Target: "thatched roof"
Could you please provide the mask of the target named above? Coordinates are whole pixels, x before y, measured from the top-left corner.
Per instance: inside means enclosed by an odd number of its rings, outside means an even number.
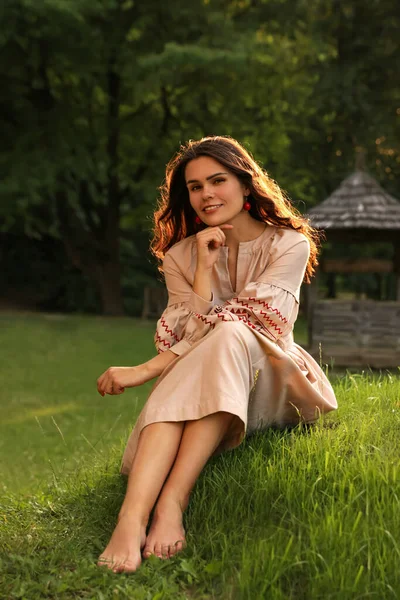
[[[363,229],[400,230],[400,202],[383,190],[376,180],[363,171],[357,170],[343,181],[339,187],[324,201],[308,212],[312,225],[318,229]]]

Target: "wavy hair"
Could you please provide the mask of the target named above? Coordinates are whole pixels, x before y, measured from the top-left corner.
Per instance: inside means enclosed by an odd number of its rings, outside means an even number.
[[[318,263],[317,258],[320,235],[291,203],[275,181],[271,179],[265,170],[260,167],[248,151],[238,142],[229,136],[209,136],[197,141],[190,141],[183,145],[167,165],[165,181],[160,188],[161,197],[154,215],[153,237],[149,249],[159,261],[163,260],[165,254],[174,244],[200,231],[205,225],[195,223],[195,212],[190,203],[185,178],[185,168],[190,161],[201,156],[207,156],[216,160],[237,177],[251,191],[248,199],[251,204],[250,215],[256,220],[279,227],[293,229],[302,233],[307,237],[310,245],[310,255],[305,274],[304,282],[309,282]],[[162,273],[162,264],[158,267]]]

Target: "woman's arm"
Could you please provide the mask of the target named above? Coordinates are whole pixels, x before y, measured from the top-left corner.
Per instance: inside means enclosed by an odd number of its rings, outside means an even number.
[[[145,363],[132,367],[111,367],[102,374],[97,381],[98,392],[103,396],[107,393],[114,395],[123,393],[126,387],[136,387],[160,375],[164,370],[180,353],[169,350],[162,351],[156,356]],[[223,229],[232,229],[233,225],[223,225],[219,227],[207,228],[196,234],[197,256],[197,264],[192,291],[207,302],[211,302],[212,298],[211,279],[212,269],[218,257],[221,246],[225,244],[226,239]],[[172,341],[156,334],[158,346],[171,347],[171,342],[179,341],[178,336],[162,317],[159,321],[163,330],[168,336],[172,336]]]
[[[147,371],[148,377],[147,381],[159,376],[178,356],[170,350],[161,353],[151,359],[145,363],[143,365]]]
[[[123,393],[127,387],[135,387],[143,384],[160,375],[170,363],[178,357],[171,350],[167,350],[140,365],[131,367],[110,367],[101,375],[97,381],[97,388],[99,393],[103,396],[106,394],[117,395]]]
[[[197,258],[197,262],[193,285],[193,291],[209,303],[212,299],[211,276],[214,264],[218,258],[221,246],[225,245],[226,237],[222,229],[228,230],[233,229],[232,225],[225,224],[218,227],[209,227],[196,234]]]
[[[189,349],[194,340],[189,336],[184,336],[184,331],[188,322],[192,319],[192,313],[208,314],[213,306],[213,297],[211,284],[213,267],[218,257],[220,248],[225,242],[226,238],[222,229],[232,229],[233,226],[227,224],[220,227],[207,228],[196,234],[197,261],[193,284],[190,284],[174,258],[168,252],[164,258],[164,274],[169,297],[168,305],[158,321],[154,340],[158,353],[171,349],[174,354],[181,355]],[[196,334],[196,338],[200,337]]]
[[[212,269],[205,269],[201,267],[197,266],[194,278],[193,286],[193,290],[197,295],[201,297],[208,302],[212,300],[212,296],[211,279]]]

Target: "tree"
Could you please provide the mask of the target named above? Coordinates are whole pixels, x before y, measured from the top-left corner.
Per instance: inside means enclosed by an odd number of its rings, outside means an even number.
[[[301,164],[302,169],[310,175],[311,204],[321,202],[348,175],[356,168],[357,155],[366,154],[366,168],[379,179],[386,189],[399,197],[400,191],[396,182],[400,173],[399,120],[400,95],[396,77],[400,68],[400,48],[398,42],[400,26],[400,15],[397,2],[390,0],[373,0],[367,3],[360,0],[343,1],[335,0],[301,0],[297,5],[297,18],[300,13],[307,37],[315,41],[324,40],[325,50],[320,61],[316,61],[310,72],[315,78],[312,102],[313,110],[307,125],[291,140],[290,165]]]
[[[292,42],[280,35],[281,47],[271,44],[266,33],[254,30],[253,3],[185,1],[135,3],[130,0],[48,0],[37,4],[29,0],[3,2],[0,77],[7,94],[1,107],[2,123],[1,165],[4,229],[22,217],[26,234],[39,236],[45,232],[61,237],[71,262],[94,281],[101,295],[104,314],[122,313],[120,242],[124,227],[149,228],[148,216],[154,206],[155,193],[165,163],[180,141],[213,133],[233,134],[252,144],[253,148],[278,160],[283,159],[289,141],[285,133],[285,113],[280,104],[286,87],[277,83],[284,78],[286,69],[289,83],[296,68],[291,59]],[[295,101],[291,108],[298,112]]]

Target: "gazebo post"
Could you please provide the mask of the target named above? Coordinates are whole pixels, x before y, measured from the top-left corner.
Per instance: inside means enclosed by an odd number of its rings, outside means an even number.
[[[396,301],[400,301],[400,244],[396,241],[394,245],[394,269],[396,285],[395,291],[396,297]]]
[[[306,316],[307,320],[308,340],[308,347],[312,348],[313,342],[313,336],[312,325],[313,319],[312,317],[315,305],[317,303],[318,295],[318,289],[319,271],[320,267],[317,267],[314,275],[310,283],[306,288]]]

